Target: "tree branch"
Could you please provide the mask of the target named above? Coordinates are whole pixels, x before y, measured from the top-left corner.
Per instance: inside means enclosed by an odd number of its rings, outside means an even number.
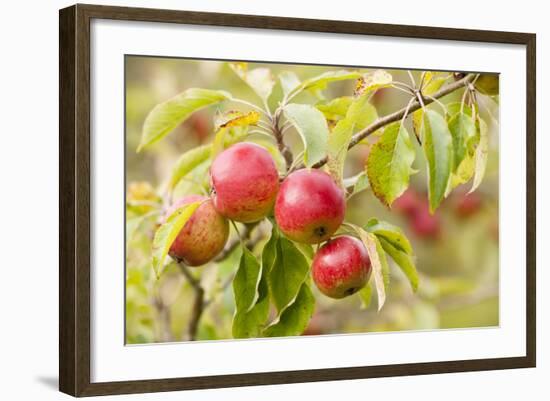
[[[180,270],[190,284],[194,291],[195,295],[193,304],[193,308],[191,314],[188,324],[187,331],[187,336],[188,340],[193,341],[196,339],[196,335],[198,330],[198,325],[203,312],[204,298],[205,293],[204,290],[200,284],[200,281],[195,278],[191,273],[188,268],[189,267],[179,260],[178,265]]]
[[[287,170],[289,170],[292,165],[293,161],[293,157],[292,153],[289,149],[284,142],[282,129],[279,127],[279,123],[281,114],[277,112],[272,121],[272,131],[274,135],[277,142],[278,148],[281,154],[285,160]]]
[[[403,118],[407,112],[407,106],[375,121],[367,127],[353,135],[353,136],[348,147],[349,150],[367,137],[375,132],[379,129],[384,127]],[[428,98],[424,98],[423,102],[425,106],[432,103],[437,99],[441,98],[459,89],[468,85],[475,78],[476,74],[469,74],[459,80],[445,86],[433,94]],[[422,105],[419,100],[415,100],[408,109],[408,113],[412,113],[420,109]],[[311,167],[318,168],[326,164],[327,158],[326,157]],[[294,170],[306,167],[302,164],[292,170]]]

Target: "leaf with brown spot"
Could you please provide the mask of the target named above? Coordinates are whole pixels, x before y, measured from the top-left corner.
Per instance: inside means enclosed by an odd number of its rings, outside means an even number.
[[[376,197],[387,206],[391,206],[394,200],[400,196],[407,188],[409,184],[409,178],[413,171],[411,167],[415,157],[415,153],[407,131],[400,122],[395,122],[386,127],[380,139],[373,146],[366,161],[366,170],[372,190]]]
[[[383,70],[377,70],[366,74],[362,76],[357,80],[354,92],[354,96],[358,97],[367,94],[371,91],[378,88],[385,87],[390,85],[393,79],[391,75],[387,72]]]

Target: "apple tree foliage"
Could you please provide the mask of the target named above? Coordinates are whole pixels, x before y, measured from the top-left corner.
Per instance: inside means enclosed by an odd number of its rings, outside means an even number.
[[[223,103],[230,105],[231,111],[216,114],[214,142],[191,149],[180,156],[159,195],[149,189],[150,199],[143,204],[128,204],[136,213],[127,221],[126,234],[128,240],[147,221],[158,222],[153,237],[150,259],[155,274],[160,277],[169,257],[167,252],[178,233],[193,214],[201,202],[184,205],[165,219],[161,218],[176,186],[199,168],[204,173],[204,187],[208,190],[208,166],[218,154],[232,145],[256,137],[269,138],[261,144],[280,162],[280,179],[300,168],[319,168],[328,172],[349,197],[362,191],[371,191],[388,209],[408,188],[417,149],[423,151],[427,169],[429,208],[432,213],[456,186],[472,181],[471,191],[475,190],[482,180],[487,162],[488,135],[487,126],[479,114],[477,96],[488,96],[487,92],[476,87],[477,75],[423,72],[419,83],[396,82],[386,70],[378,70],[365,73],[346,70],[331,71],[303,81],[294,72],[283,72],[276,78],[268,68],[251,68],[245,63],[231,63],[230,67],[258,98],[256,104],[236,98],[226,91],[195,88],[187,90],[153,108],[145,120],[137,152],[145,152],[198,110]],[[247,246],[248,237],[236,241],[243,255],[226,284],[232,286],[235,306],[232,330],[233,337],[240,338],[300,335],[306,328],[315,308],[310,272],[314,250],[312,246],[293,242],[281,233],[272,217],[268,217],[271,227],[260,254],[255,254]],[[372,268],[371,281],[357,294],[366,308],[371,302],[371,295],[375,290],[378,310],[383,307],[390,283],[389,264],[391,260],[404,274],[414,292],[419,286],[413,247],[400,228],[373,217],[362,227],[346,221],[337,233],[352,235],[360,239],[368,252]],[[410,99],[406,107],[386,116],[379,116],[372,102],[373,96],[381,88],[391,88],[407,93]],[[348,149],[366,140],[367,136],[375,137],[362,173],[345,178],[344,169]],[[322,92],[331,82],[355,80],[355,91],[344,96],[327,100]],[[283,139],[288,135],[297,135],[303,144],[303,151],[293,155]],[[461,102],[444,104],[437,100],[456,90],[464,92]],[[280,86],[282,98],[276,108],[270,108],[268,101],[276,85]],[[301,101],[303,91],[315,94],[319,100],[312,104]],[[191,277],[195,285],[200,286],[200,273]],[[405,127],[406,118],[412,121],[412,132]],[[254,224],[238,229],[238,236],[245,228],[254,230]],[[415,149],[414,140],[422,146]],[[212,300],[204,300],[205,307]]]

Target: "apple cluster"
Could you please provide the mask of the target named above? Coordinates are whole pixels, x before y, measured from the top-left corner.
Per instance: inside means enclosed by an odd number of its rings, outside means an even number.
[[[169,253],[171,257],[190,266],[198,266],[213,260],[223,249],[229,237],[229,220],[244,223],[253,223],[273,215],[280,232],[293,241],[306,244],[318,244],[325,242],[317,251],[312,263],[312,277],[316,285],[322,293],[332,298],[343,298],[356,292],[367,284],[371,271],[371,263],[366,249],[362,242],[353,237],[344,235],[332,238],[344,220],[346,208],[345,194],[328,173],[315,169],[300,169],[289,174],[281,183],[276,166],[269,152],[259,145],[247,141],[233,145],[220,153],[214,160],[210,169],[211,193],[209,198],[197,195],[186,196],[174,203],[168,211],[168,215],[186,204],[203,201],[184,226],[171,246]]]

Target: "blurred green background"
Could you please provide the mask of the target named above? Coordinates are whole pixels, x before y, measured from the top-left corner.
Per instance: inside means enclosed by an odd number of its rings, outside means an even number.
[[[490,148],[487,171],[483,183],[473,194],[466,195],[472,183],[458,187],[442,204],[433,217],[427,211],[426,167],[418,142],[414,167],[419,172],[412,176],[411,187],[389,211],[368,190],[354,196],[348,203],[347,220],[361,225],[373,217],[398,225],[404,230],[413,244],[420,281],[419,291],[414,294],[402,272],[392,265],[392,280],[386,303],[378,313],[375,299],[368,308],[364,308],[358,295],[335,301],[325,297],[314,288],[316,299],[316,311],[304,335],[498,326],[499,322],[498,281],[498,247],[498,101],[480,96],[481,116],[489,126]],[[202,110],[191,117],[167,137],[144,152],[136,153],[145,117],[155,105],[191,87],[227,90],[235,96],[258,104],[255,96],[242,80],[234,74],[225,62],[126,56],[126,189],[128,199],[140,201],[127,209],[127,231],[135,216],[150,212],[155,204],[161,201],[160,195],[175,162],[182,152],[213,140],[213,118],[216,112],[237,108],[223,105]],[[143,221],[127,241],[126,268],[126,341],[130,344],[185,340],[185,330],[192,309],[193,291],[176,265],[169,265],[159,280],[155,279],[150,260],[151,241],[157,222],[156,217]],[[199,326],[197,340],[206,340],[230,338],[234,303],[231,287],[223,288],[223,284],[237,268],[241,251],[237,250],[220,264],[211,263],[193,270],[201,280],[209,298],[214,299],[205,311]],[[392,88],[383,88],[372,97],[380,117],[405,106],[409,96]],[[282,71],[294,71],[302,80],[341,67],[333,67],[250,63],[249,69],[260,66],[270,68],[275,76]],[[176,196],[205,192],[209,167],[205,163],[176,188]],[[351,149],[346,164],[346,177],[362,171],[370,147],[367,143]],[[354,87],[353,80],[331,83],[323,93],[327,99],[352,95]],[[396,81],[410,82],[406,71],[387,69]],[[294,101],[313,104],[319,100],[315,94],[302,93]],[[281,88],[276,84],[269,104],[274,109],[281,97]],[[287,135],[295,154],[300,151],[301,144],[294,132]],[[462,90],[441,99],[444,104],[461,100]],[[256,235],[269,232],[269,223],[262,223]],[[422,71],[416,71],[412,73],[418,82]],[[261,240],[255,248],[259,252],[264,245]],[[410,117],[406,122],[411,134]]]

